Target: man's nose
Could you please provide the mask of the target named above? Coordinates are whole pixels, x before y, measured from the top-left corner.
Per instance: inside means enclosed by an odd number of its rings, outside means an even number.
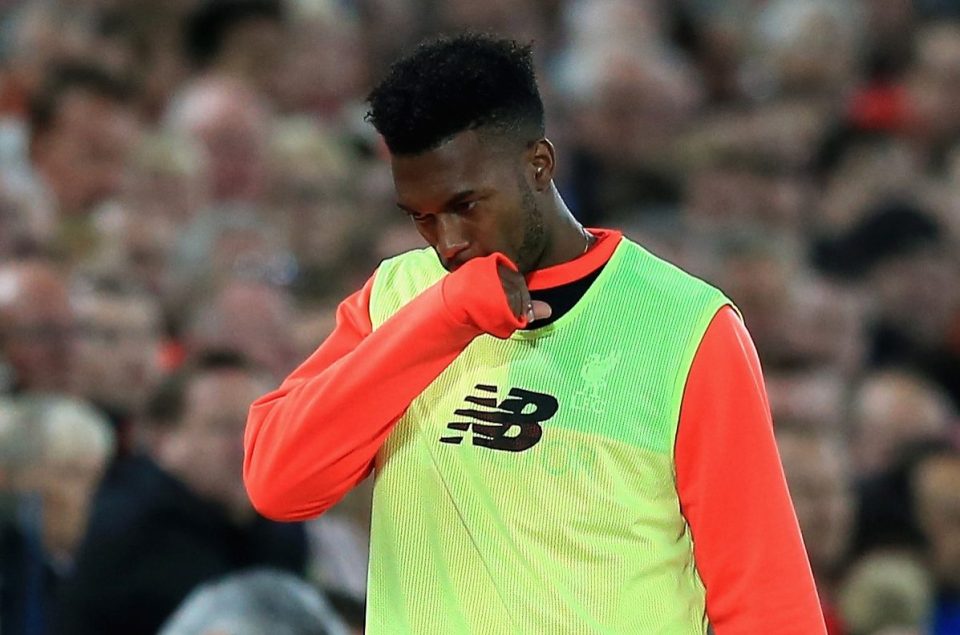
[[[466,249],[469,245],[461,220],[456,214],[439,214],[437,218],[437,249],[440,254],[445,260],[449,261],[455,258],[457,254]]]

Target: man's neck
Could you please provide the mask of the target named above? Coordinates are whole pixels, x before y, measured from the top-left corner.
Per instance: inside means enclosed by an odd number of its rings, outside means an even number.
[[[542,269],[564,263],[576,259],[584,253],[595,240],[582,226],[575,218],[561,197],[555,186],[551,183],[547,201],[543,210],[544,221],[547,226],[548,240],[543,254],[533,268]]]

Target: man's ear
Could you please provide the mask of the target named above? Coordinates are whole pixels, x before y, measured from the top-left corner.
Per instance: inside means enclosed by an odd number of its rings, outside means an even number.
[[[553,178],[556,164],[555,149],[552,143],[547,138],[541,138],[533,143],[530,148],[528,154],[529,168],[532,173],[532,179],[535,191],[542,192],[549,188]]]

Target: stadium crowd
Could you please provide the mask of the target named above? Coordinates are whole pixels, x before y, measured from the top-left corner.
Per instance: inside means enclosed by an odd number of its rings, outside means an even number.
[[[310,354],[330,331],[338,301],[361,285],[382,258],[422,244],[411,222],[396,209],[385,149],[364,117],[366,92],[392,59],[424,37],[471,28],[534,42],[550,138],[559,149],[559,188],[582,223],[614,228],[725,291],[737,304],[758,347],[784,466],[831,635],[960,635],[960,2],[949,0],[1,0],[0,5],[0,633],[7,634],[260,633],[362,632],[370,482],[319,519],[301,524],[276,524],[258,516],[247,502],[240,476],[245,408]]]

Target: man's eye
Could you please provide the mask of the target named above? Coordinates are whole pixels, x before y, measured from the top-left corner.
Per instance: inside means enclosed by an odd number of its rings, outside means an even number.
[[[427,215],[418,213],[410,213],[409,216],[414,222],[419,223],[424,221],[427,219]]]
[[[474,200],[469,201],[463,201],[455,205],[454,208],[458,213],[466,213],[472,211],[475,207],[478,201]]]

